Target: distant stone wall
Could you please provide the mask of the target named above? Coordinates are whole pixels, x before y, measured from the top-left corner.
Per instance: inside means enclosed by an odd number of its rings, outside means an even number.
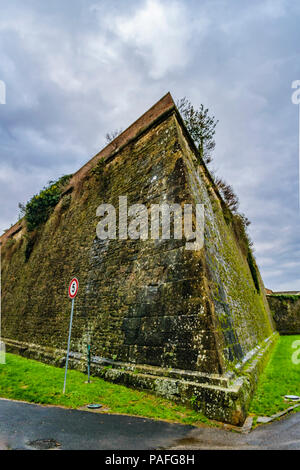
[[[300,334],[300,295],[282,295],[270,294],[266,296],[269,303],[271,312],[278,332],[283,335]]]

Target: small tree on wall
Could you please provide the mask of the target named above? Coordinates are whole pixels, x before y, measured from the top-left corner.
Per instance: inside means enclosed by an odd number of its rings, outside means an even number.
[[[215,148],[215,142],[214,138],[215,134],[215,129],[219,121],[215,119],[215,117],[209,115],[209,111],[202,103],[197,111],[190,101],[185,97],[177,101],[177,107],[184,120],[186,126],[198,149],[199,155],[199,161],[203,160],[207,164],[212,161],[212,153]]]
[[[209,109],[205,108],[203,104],[200,105],[199,109],[195,109],[189,100],[185,97],[177,101],[177,107],[182,116],[188,131],[193,139],[198,149],[199,154],[198,159],[199,163],[203,161],[207,164],[211,163],[213,159],[212,154],[216,145],[214,137],[216,132],[216,127],[219,121],[215,119],[215,117],[209,115]],[[238,198],[231,186],[212,172],[210,172],[227,206],[232,212],[237,213],[239,202]]]
[[[211,163],[213,159],[212,154],[216,146],[215,139],[216,127],[219,121],[209,114],[209,109],[205,108],[203,104],[200,105],[199,109],[195,109],[188,99],[185,97],[177,101],[177,107],[183,119],[188,131],[195,143],[198,150],[198,162],[207,164]],[[246,246],[246,252],[252,244],[247,231],[250,221],[242,214],[238,213],[239,200],[232,187],[222,178],[218,177],[212,170],[210,173],[227,207],[232,215],[229,219],[233,224],[239,240]]]
[[[122,128],[118,129],[116,129],[111,132],[106,133],[106,144],[109,144],[113,142],[122,132]],[[114,147],[116,151],[117,148],[117,145],[115,143]]]

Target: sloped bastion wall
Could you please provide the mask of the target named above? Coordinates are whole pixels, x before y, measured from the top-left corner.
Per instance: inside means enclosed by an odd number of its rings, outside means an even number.
[[[257,380],[276,338],[261,279],[254,259],[245,249],[233,227],[230,213],[224,204],[204,164],[197,165],[196,150],[171,97],[167,95],[73,176],[61,199],[45,224],[34,232],[28,233],[23,219],[2,236],[2,335],[8,350],[60,366],[65,364],[70,308],[66,287],[74,275],[80,280],[80,290],[76,299],[71,342],[71,366],[85,371],[86,344],[90,337],[92,352],[92,372],[113,381],[135,387],[147,389],[164,396],[196,407],[209,417],[235,424],[242,424]],[[140,203],[146,205],[166,203],[204,204],[204,247],[199,250],[186,250],[186,239],[178,240],[101,240],[95,235],[99,219],[95,214],[100,203],[109,203],[118,209],[120,196],[127,196],[129,205]]]

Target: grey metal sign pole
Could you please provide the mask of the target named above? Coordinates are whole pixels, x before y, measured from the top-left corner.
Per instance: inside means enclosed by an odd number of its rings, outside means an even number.
[[[69,333],[67,351],[66,363],[64,381],[63,394],[65,394],[66,382],[68,365],[69,353],[70,347],[71,333],[73,317],[74,308],[74,304],[75,298],[73,298],[72,301],[71,313],[69,329]]]
[[[91,352],[90,345],[89,343],[87,347],[87,351],[88,367],[88,383],[90,383],[90,370],[91,356]]]
[[[67,373],[69,356],[70,346],[71,335],[72,325],[73,316],[74,308],[74,304],[75,298],[78,292],[79,284],[78,279],[74,277],[69,285],[69,287],[68,292],[69,296],[72,300],[71,315],[70,319],[69,332],[68,341],[67,352],[66,361],[65,374],[64,381],[63,394],[65,394],[66,382]]]

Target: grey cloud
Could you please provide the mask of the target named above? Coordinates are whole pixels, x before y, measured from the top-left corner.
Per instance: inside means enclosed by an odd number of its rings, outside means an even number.
[[[236,190],[241,200],[241,209],[252,221],[250,231],[256,250],[256,256],[266,285],[273,289],[299,289],[300,248],[299,243],[300,214],[298,206],[298,136],[297,107],[291,103],[291,82],[299,77],[299,32],[300,6],[296,0],[256,0],[249,2],[214,0],[189,0],[182,2],[174,0],[112,1],[71,0],[46,2],[14,0],[0,3],[0,79],[7,84],[7,105],[0,105],[0,196],[1,200],[0,229],[3,230],[16,220],[19,201],[24,202],[51,179],[75,171],[103,146],[106,132],[116,128],[125,128],[169,89],[176,99],[186,95],[197,106],[203,102],[220,121],[217,130],[217,147],[213,166]]]

